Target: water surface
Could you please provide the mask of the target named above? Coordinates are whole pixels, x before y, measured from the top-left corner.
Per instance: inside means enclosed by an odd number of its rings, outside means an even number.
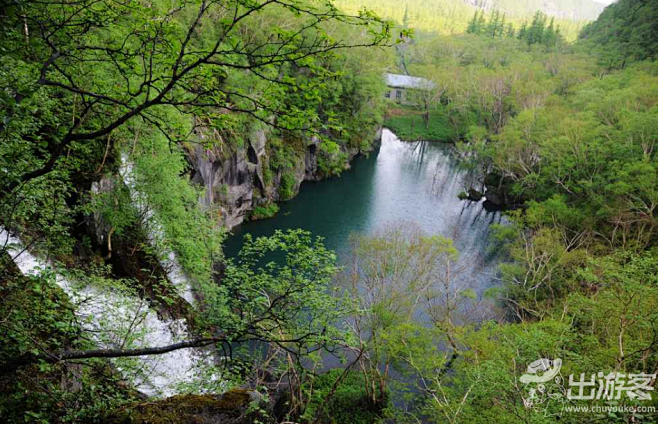
[[[384,130],[380,148],[369,155],[355,158],[350,170],[335,178],[318,182],[304,182],[297,197],[281,205],[280,213],[272,219],[245,223],[235,228],[224,246],[227,257],[234,257],[239,250],[243,235],[250,232],[254,237],[272,235],[276,229],[304,229],[325,238],[325,245],[344,259],[348,252],[348,236],[354,232],[371,233],[395,222],[411,221],[428,233],[452,238],[460,252],[460,262],[468,267],[468,277],[478,292],[495,284],[496,255],[491,252],[490,244],[491,224],[502,222],[501,212],[487,212],[481,202],[461,201],[457,195],[469,186],[473,176],[460,166],[449,144],[425,142],[410,143],[401,141],[389,130]]]

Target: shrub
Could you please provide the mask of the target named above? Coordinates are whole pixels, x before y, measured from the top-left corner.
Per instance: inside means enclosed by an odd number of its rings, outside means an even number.
[[[295,187],[296,183],[294,175],[291,173],[287,172],[282,174],[278,191],[280,200],[289,200],[293,198],[295,193],[294,192]]]
[[[362,374],[358,372],[349,372],[337,387],[331,398],[330,396],[335,382],[345,370],[335,369],[315,377],[312,383],[311,399],[302,417],[302,422],[313,422],[319,413],[321,416],[319,422],[335,424],[371,424],[379,422],[383,417],[383,412],[388,403],[388,399],[380,404],[374,404],[366,392],[364,379]],[[310,392],[310,387],[305,388]]]
[[[255,207],[251,214],[251,220],[259,220],[274,217],[279,211],[279,206],[275,203],[270,203],[270,204],[258,206]]]
[[[347,155],[340,150],[340,146],[332,141],[326,140],[321,143],[319,147],[317,162],[321,177],[326,177],[334,175],[338,175],[346,168],[347,162]]]

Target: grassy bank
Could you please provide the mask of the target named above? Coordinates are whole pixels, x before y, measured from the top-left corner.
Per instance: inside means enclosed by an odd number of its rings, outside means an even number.
[[[400,106],[396,106],[389,109],[386,115],[384,125],[392,131],[401,139],[407,141],[415,141],[419,140],[434,141],[453,141],[455,134],[446,114],[440,111],[434,110],[430,113],[430,118],[427,127],[423,121],[422,111],[414,107]]]

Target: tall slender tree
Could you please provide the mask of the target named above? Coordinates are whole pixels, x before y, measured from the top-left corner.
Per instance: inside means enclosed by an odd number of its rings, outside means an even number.
[[[485,31],[486,27],[486,20],[484,15],[484,11],[481,11],[480,15],[477,21],[477,25],[476,32],[477,34],[481,34]]]
[[[469,23],[466,32],[470,34],[476,34],[477,32],[477,28],[478,20],[479,10],[476,9],[476,10],[473,17]]]
[[[514,38],[516,34],[515,31],[514,25],[512,23],[508,23],[506,31],[506,36],[510,38]]]

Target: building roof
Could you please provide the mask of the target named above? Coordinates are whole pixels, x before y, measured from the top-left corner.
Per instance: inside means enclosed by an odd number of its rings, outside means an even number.
[[[405,75],[398,74],[386,73],[385,78],[386,85],[390,87],[400,88],[419,89],[429,89],[433,88],[435,84],[431,81],[424,78],[416,77]]]

